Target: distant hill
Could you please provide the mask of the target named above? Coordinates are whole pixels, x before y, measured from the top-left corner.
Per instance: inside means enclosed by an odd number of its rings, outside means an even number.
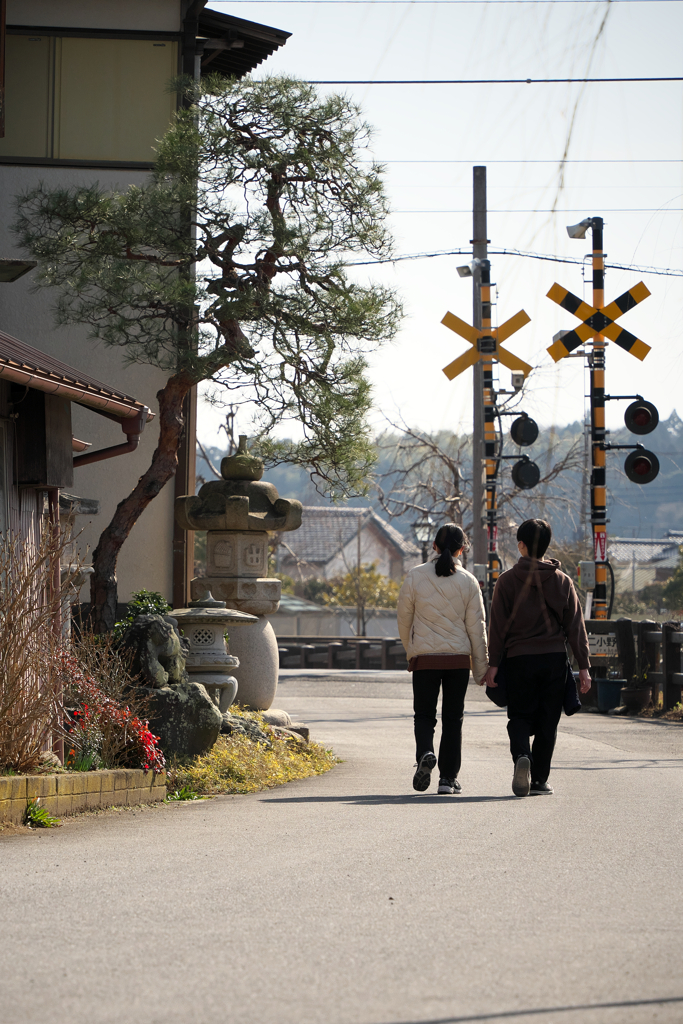
[[[675,410],[668,419],[661,422],[655,431],[645,437],[636,437],[623,428],[610,434],[607,440],[615,444],[641,443],[657,455],[660,462],[660,474],[653,483],[643,486],[629,482],[622,469],[628,451],[607,452],[608,510],[608,535],[646,538],[663,536],[668,529],[683,529],[683,422]],[[575,509],[562,499],[558,501],[559,508],[548,508],[546,515],[552,520],[557,540],[572,541],[580,534],[579,514],[584,476],[579,469],[563,473],[561,479],[547,486],[547,499],[569,493],[575,496]],[[282,497],[296,498],[309,505],[330,505],[329,500],[317,492],[307,473],[298,467],[279,466],[267,469],[266,476],[277,488]],[[543,472],[576,442],[581,442],[584,427],[579,421],[556,429],[552,456],[548,454],[549,430],[543,430],[536,444],[526,450]],[[537,515],[543,512],[543,494],[537,489],[527,493],[529,501],[524,507],[524,514]],[[371,506],[384,515],[375,494],[346,501],[347,506]],[[199,450],[197,456],[197,474],[205,480],[216,479]],[[413,513],[391,520],[403,533],[410,533],[415,517]],[[460,470],[467,481],[471,476],[471,446],[467,443]],[[390,470],[388,455],[381,453],[375,472],[379,478]],[[217,469],[226,452],[216,447],[207,448],[207,453]],[[513,490],[508,462],[501,472],[501,487],[508,491]],[[508,440],[505,451],[511,454],[517,451]],[[440,440],[446,444],[449,438],[444,434]]]

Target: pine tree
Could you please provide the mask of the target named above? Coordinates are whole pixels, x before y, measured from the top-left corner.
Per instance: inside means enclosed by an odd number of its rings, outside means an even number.
[[[402,310],[392,290],[353,279],[345,266],[355,259],[387,257],[391,251],[381,167],[365,157],[372,134],[358,107],[342,95],[319,97],[312,86],[288,77],[230,80],[213,75],[199,84],[182,82],[186,104],[159,145],[154,170],[147,184],[112,193],[98,186],[51,189],[42,184],[18,197],[15,230],[24,249],[39,262],[39,284],[59,288],[57,323],[88,325],[91,337],[121,350],[126,362],[155,365],[169,376],[158,396],[160,437],[150,465],[132,492],[120,502],[93,555],[91,602],[96,629],[113,629],[116,603],[116,564],[120,550],[138,517],[174,474],[184,429],[183,401],[190,388],[207,380],[255,402],[259,412],[254,447],[272,463],[288,461],[304,466],[331,495],[340,496],[361,489],[374,456],[365,419],[371,402],[365,355],[395,334]],[[297,442],[277,441],[271,434],[276,425],[290,420],[298,424]]]

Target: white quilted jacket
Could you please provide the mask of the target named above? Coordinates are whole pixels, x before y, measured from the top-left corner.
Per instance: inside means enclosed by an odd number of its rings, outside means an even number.
[[[455,558],[456,572],[452,576],[440,577],[436,575],[434,562],[428,562],[411,569],[405,579],[400,592],[397,609],[399,633],[408,657],[430,654],[470,654],[472,659],[472,672],[477,683],[481,680],[487,668],[488,657],[484,606],[479,585],[474,576],[462,568],[460,560]]]

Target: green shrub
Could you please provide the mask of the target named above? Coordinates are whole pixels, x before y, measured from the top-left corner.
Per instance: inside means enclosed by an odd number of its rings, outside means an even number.
[[[40,806],[40,798],[36,798],[28,801],[24,817],[24,823],[30,827],[51,828],[60,824],[60,819],[52,816],[45,809]]]
[[[127,605],[127,612],[125,617],[117,622],[114,627],[114,640],[120,640],[128,627],[138,615],[144,614],[149,615],[164,615],[171,611],[171,606],[160,592],[153,592],[142,589],[135,592]]]

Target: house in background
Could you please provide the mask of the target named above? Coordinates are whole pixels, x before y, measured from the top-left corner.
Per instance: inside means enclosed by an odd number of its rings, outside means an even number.
[[[670,578],[680,563],[679,549],[683,541],[683,531],[669,530],[664,538],[647,540],[612,537],[608,538],[608,552],[615,576],[615,591],[620,593],[625,592],[637,592],[654,583],[662,583]]]
[[[303,506],[302,526],[296,531],[280,536],[277,551],[277,571],[290,576],[296,581],[317,577],[326,579],[346,574],[359,564],[376,563],[377,572],[400,582],[408,570],[421,562],[420,548],[370,508],[350,508]]]
[[[206,0],[5,0],[0,0],[0,11],[6,11],[6,25],[0,26],[4,51],[4,138],[0,129],[0,251],[4,257],[19,256],[9,226],[13,219],[13,196],[43,181],[50,187],[93,184],[120,189],[144,182],[153,163],[155,141],[168,129],[178,101],[168,90],[169,81],[180,73],[197,76],[204,69],[239,77],[247,74],[287,41],[289,33],[203,8]],[[43,291],[32,295],[30,275],[0,293],[0,327],[59,363],[80,367],[77,376],[110,380],[112,394],[136,394],[144,406],[156,411],[156,394],[166,381],[162,372],[149,366],[125,366],[119,352],[88,339],[87,328],[55,329],[52,312],[55,296]],[[174,527],[174,496],[194,493],[196,397],[190,395],[186,407],[189,425],[174,486],[168,485],[141,516],[121,552],[118,567],[120,601],[141,587],[162,592],[176,607],[185,604],[193,571],[192,536]],[[86,523],[80,543],[91,550],[122,497],[128,495],[150,462],[157,438],[157,423],[151,422],[137,450],[124,457],[79,468],[77,489],[100,501],[100,520]],[[73,405],[73,431],[99,449],[110,446],[112,425],[83,401]]]

